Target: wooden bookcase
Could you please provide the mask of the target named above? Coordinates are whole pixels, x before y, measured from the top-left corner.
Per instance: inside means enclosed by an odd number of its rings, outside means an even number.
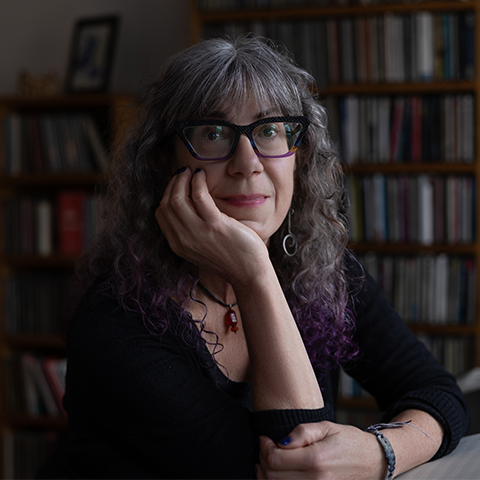
[[[62,192],[75,193],[92,196],[95,188],[101,181],[102,169],[99,165],[99,149],[105,155],[113,137],[121,134],[121,125],[128,121],[126,106],[133,102],[127,95],[87,94],[26,99],[13,97],[0,98],[0,217],[2,234],[0,255],[0,478],[33,478],[37,463],[43,462],[48,438],[66,427],[67,420],[61,412],[54,414],[48,408],[35,415],[25,406],[12,409],[13,398],[12,375],[22,385],[22,370],[11,371],[11,358],[20,358],[27,352],[39,357],[65,357],[61,321],[46,325],[49,318],[61,315],[51,303],[61,303],[59,291],[73,269],[77,253],[60,247],[59,218],[60,213],[58,201]],[[26,201],[23,211],[10,208],[20,199],[47,199],[48,216],[43,216]],[[102,148],[87,136],[86,130],[78,130],[82,124],[78,119],[88,116],[95,128],[96,138]],[[72,149],[82,150],[86,159],[97,159],[87,165],[71,163]],[[53,123],[57,137],[47,137],[47,116]],[[40,148],[39,163],[31,162],[31,157],[37,153],[30,148],[33,143]],[[65,131],[66,118],[74,118],[77,126]],[[28,123],[32,118],[37,134],[32,133]],[[72,131],[79,135],[72,145]],[[11,237],[15,220],[17,236]],[[47,234],[41,243],[38,238]],[[60,163],[52,163],[55,157]],[[52,138],[59,141],[54,145]]]
[[[471,259],[475,267],[476,282],[471,293],[473,320],[468,324],[461,323],[417,321],[409,325],[417,335],[433,336],[446,344],[454,337],[472,346],[464,368],[480,366],[480,306],[477,300],[480,296],[480,283],[477,272],[480,261],[480,227],[477,219],[480,208],[480,196],[476,187],[480,179],[480,124],[477,113],[480,109],[480,76],[478,72],[480,53],[479,0],[461,1],[384,2],[380,0],[369,5],[361,5],[357,2],[328,2],[300,0],[290,2],[281,0],[262,1],[254,0],[250,2],[213,0],[191,0],[191,43],[219,34],[234,36],[251,30],[282,42],[294,53],[299,65],[307,67],[315,77],[315,71],[321,75],[320,92],[328,109],[331,104],[351,96],[361,99],[386,96],[393,98],[419,96],[471,95],[473,112],[469,138],[473,138],[474,157],[467,161],[447,161],[442,155],[427,162],[420,158],[415,163],[408,156],[401,161],[368,162],[352,162],[345,166],[349,177],[379,176],[416,178],[421,175],[446,177],[463,176],[473,179],[472,222],[471,240],[459,242],[440,241],[442,242],[397,241],[367,242],[362,239],[352,242],[351,247],[358,255],[388,256],[392,258],[448,255],[448,258],[458,257]],[[471,55],[470,70],[464,69],[459,73],[446,72],[447,41],[443,38],[443,76],[438,74],[438,65],[430,78],[419,78],[419,70],[398,80],[382,75],[357,71],[345,81],[345,75],[339,78],[331,74],[327,80],[319,68],[324,65],[333,71],[332,57],[338,64],[345,60],[345,51],[336,45],[337,55],[327,29],[323,36],[310,36],[320,23],[337,22],[338,36],[342,36],[341,24],[352,22],[356,27],[349,33],[356,36],[356,28],[368,18],[422,18],[424,11],[436,17],[448,17],[450,31],[460,35],[465,26],[462,21],[469,19],[469,37],[462,38],[461,48],[457,46],[456,52],[462,51],[462,61],[466,62],[466,52]],[[370,401],[363,398],[343,398],[339,403],[348,409],[369,407]],[[357,58],[361,49],[355,43],[350,52],[359,67],[364,60]],[[338,120],[340,133],[342,127],[340,111],[329,110],[330,117]],[[318,49],[318,38],[326,42],[330,49]],[[400,48],[411,50],[404,37],[395,37],[405,40]],[[310,52],[314,42],[317,49],[317,57]],[[344,139],[338,138],[341,153]],[[352,200],[354,209],[363,208]],[[442,45],[436,36],[435,48]],[[443,141],[442,134],[432,141]],[[390,60],[399,52],[393,50]],[[434,205],[433,212],[437,211],[440,206]]]

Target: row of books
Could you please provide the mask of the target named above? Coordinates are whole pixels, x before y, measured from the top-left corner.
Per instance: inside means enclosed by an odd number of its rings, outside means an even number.
[[[365,255],[359,255],[359,259],[363,264],[368,272],[377,280],[386,297],[404,321],[413,324],[452,325],[474,325],[476,320],[476,286],[477,282],[476,263],[473,258],[447,254],[407,256],[378,255],[371,252]]]
[[[319,19],[289,20],[271,20],[265,21],[212,23],[204,25],[203,38],[227,35],[234,38],[249,31],[267,37],[288,47],[297,62],[312,74],[321,88],[336,84],[473,80],[475,73],[475,53],[474,49],[475,27],[475,14],[471,11],[441,13],[423,11],[409,14],[392,14]]]
[[[438,244],[467,244],[475,242],[476,210],[475,205],[476,189],[475,178],[470,175],[445,175],[431,174],[409,175],[386,175],[378,173],[371,175],[349,175],[346,180],[351,207],[350,216],[350,238],[354,242],[401,243],[417,243],[425,245]]]
[[[470,337],[445,337],[422,334],[417,336],[426,346],[437,360],[445,367],[445,369],[455,376],[458,376],[466,372],[475,366],[475,352],[474,339]]]
[[[11,334],[58,335],[63,328],[63,310],[69,278],[66,274],[54,273],[25,273],[4,279],[3,283],[4,289],[4,333]]]
[[[104,139],[94,118],[90,114],[80,112],[64,113],[21,113],[15,112],[6,117],[4,123],[4,146],[5,150],[3,172],[9,175],[15,175],[23,173],[79,172],[89,172],[106,170],[107,164],[107,152]]]
[[[3,432],[3,467],[2,478],[7,479],[31,479],[36,478],[37,470],[54,451],[60,432],[51,430],[9,430]]]
[[[6,382],[6,404],[8,412],[12,414],[28,414],[33,416],[66,417],[62,404],[63,397],[65,392],[65,379],[67,362],[65,357],[51,356],[43,356],[27,351],[16,353],[6,358],[5,368]]]
[[[5,200],[4,205],[5,229],[5,253],[10,254],[36,255],[47,256],[56,253],[66,255],[79,255],[89,244],[96,231],[98,222],[98,198],[90,192],[81,190],[66,190],[58,192],[55,196],[27,196],[11,197]]]
[[[338,145],[342,161],[349,165],[365,163],[472,163],[475,159],[475,96],[468,94],[392,96],[363,96],[351,95],[344,97],[329,97],[324,101],[329,115],[331,136]]]

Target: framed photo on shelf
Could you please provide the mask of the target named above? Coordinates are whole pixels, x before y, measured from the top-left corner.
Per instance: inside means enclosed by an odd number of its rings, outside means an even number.
[[[73,33],[70,56],[68,63],[65,88],[68,93],[93,92],[105,92],[108,88],[110,79],[119,23],[119,17],[115,15],[81,19],[76,22]]]

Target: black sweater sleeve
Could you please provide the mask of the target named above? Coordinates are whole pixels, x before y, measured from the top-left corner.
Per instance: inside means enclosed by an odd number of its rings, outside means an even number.
[[[351,271],[360,293],[355,295],[352,307],[354,316],[357,320],[354,338],[360,348],[361,353],[359,361],[348,372],[368,391],[375,397],[380,409],[385,412],[384,421],[389,421],[399,413],[408,409],[419,409],[427,412],[437,419],[444,428],[444,439],[442,445],[433,458],[438,458],[451,452],[468,429],[469,419],[468,407],[463,396],[454,379],[433,357],[423,343],[419,341],[399,317],[386,299],[378,286],[368,273],[358,267]]]

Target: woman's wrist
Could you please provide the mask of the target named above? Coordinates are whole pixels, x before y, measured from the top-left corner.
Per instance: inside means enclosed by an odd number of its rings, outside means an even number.
[[[383,434],[379,429],[386,428],[398,428],[404,425],[386,426],[388,424],[379,424],[370,426],[364,431],[374,434],[383,450],[384,455],[386,460],[386,473],[383,480],[390,480],[394,475],[396,464],[396,458],[395,453],[392,446],[387,438]]]

